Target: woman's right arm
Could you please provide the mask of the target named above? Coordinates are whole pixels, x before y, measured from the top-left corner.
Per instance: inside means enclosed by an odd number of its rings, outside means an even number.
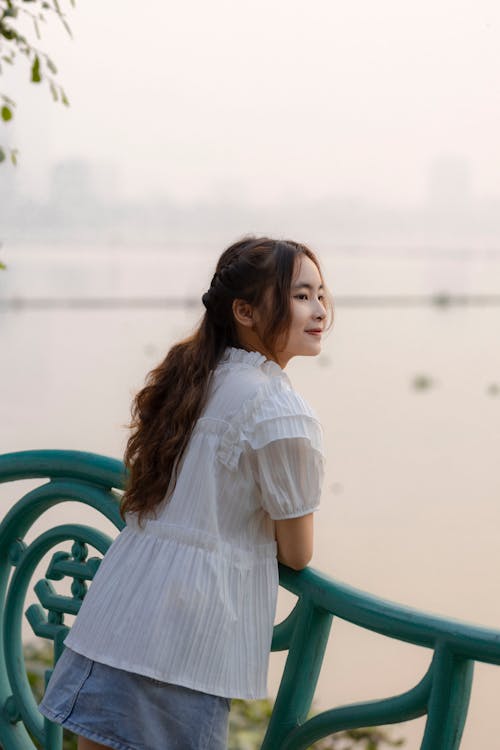
[[[241,428],[241,446],[247,446],[247,455],[263,508],[274,523],[274,534],[277,544],[278,561],[296,570],[301,570],[309,564],[313,553],[313,515],[319,506],[325,467],[322,426],[301,398],[293,390],[287,389],[277,377],[273,382],[276,386],[276,392],[272,391],[264,400],[258,400],[246,427]]]
[[[313,513],[308,514],[300,517],[280,520],[275,520],[275,525],[276,539],[278,547],[278,560],[285,565],[296,570],[300,570],[306,567],[312,558],[313,550]]]

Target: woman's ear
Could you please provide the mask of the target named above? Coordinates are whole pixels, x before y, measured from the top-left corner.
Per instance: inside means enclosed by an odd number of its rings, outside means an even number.
[[[232,305],[232,309],[235,320],[243,326],[249,328],[254,328],[255,321],[254,316],[254,310],[251,304],[241,299],[234,299]]]

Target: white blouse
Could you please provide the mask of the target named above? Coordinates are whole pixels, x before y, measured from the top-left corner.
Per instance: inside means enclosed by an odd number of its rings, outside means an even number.
[[[294,389],[282,367],[259,353],[228,346],[213,374],[207,403],[195,426],[180,464],[177,484],[169,502],[163,501],[141,531],[133,514],[126,514],[126,525],[108,549],[82,603],[80,611],[64,643],[71,648],[101,663],[227,698],[257,699],[267,696],[267,672],[278,588],[277,548],[273,520],[299,517],[318,509],[324,472],[323,430],[311,407]]]

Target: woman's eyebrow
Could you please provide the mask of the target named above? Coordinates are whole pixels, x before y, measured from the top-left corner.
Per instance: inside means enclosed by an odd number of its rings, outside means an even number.
[[[294,284],[293,289],[303,288],[303,287],[307,288],[311,290],[313,289],[313,286],[311,284],[305,283],[299,283],[295,285]],[[323,285],[321,283],[318,288],[319,289],[323,289]]]

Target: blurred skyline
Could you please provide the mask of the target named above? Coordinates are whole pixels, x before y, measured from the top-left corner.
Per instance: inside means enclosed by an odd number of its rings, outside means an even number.
[[[399,0],[359,1],[343,4],[320,0],[309,6],[295,0],[245,3],[226,0],[155,3],[147,0],[140,7],[130,2],[86,0],[64,8],[75,39],[71,40],[55,17],[41,25],[42,39],[36,40],[29,20],[25,32],[59,67],[58,79],[72,104],[69,109],[53,102],[47,85],[28,84],[28,68],[21,59],[13,70],[4,70],[0,87],[19,103],[14,120],[1,129],[0,140],[21,149],[16,176],[17,193],[42,204],[48,200],[57,164],[82,161],[103,172],[93,185],[105,184],[114,202],[168,201],[177,204],[235,203],[244,206],[275,206],[348,201],[410,209],[447,194],[459,218],[464,205],[489,205],[496,212],[500,201],[500,149],[497,137],[500,130],[500,5],[491,1],[425,0],[417,5]],[[11,166],[2,166],[0,181],[6,183]]]
[[[394,250],[400,253],[439,255],[451,251],[457,255],[500,255],[500,199],[478,199],[471,190],[473,176],[466,161],[441,157],[433,163],[427,179],[427,192],[420,203],[410,206],[392,205],[358,197],[303,198],[288,199],[277,205],[259,206],[243,201],[236,190],[232,197],[216,196],[187,204],[167,197],[123,198],[115,188],[120,183],[118,166],[109,162],[98,164],[79,159],[60,161],[49,169],[46,195],[38,198],[25,193],[16,170],[10,170],[0,184],[0,230],[9,243],[61,243],[103,245],[158,244],[164,246],[193,243],[202,246],[208,241],[222,243],[247,232],[301,237],[331,250],[356,249],[370,252]]]

